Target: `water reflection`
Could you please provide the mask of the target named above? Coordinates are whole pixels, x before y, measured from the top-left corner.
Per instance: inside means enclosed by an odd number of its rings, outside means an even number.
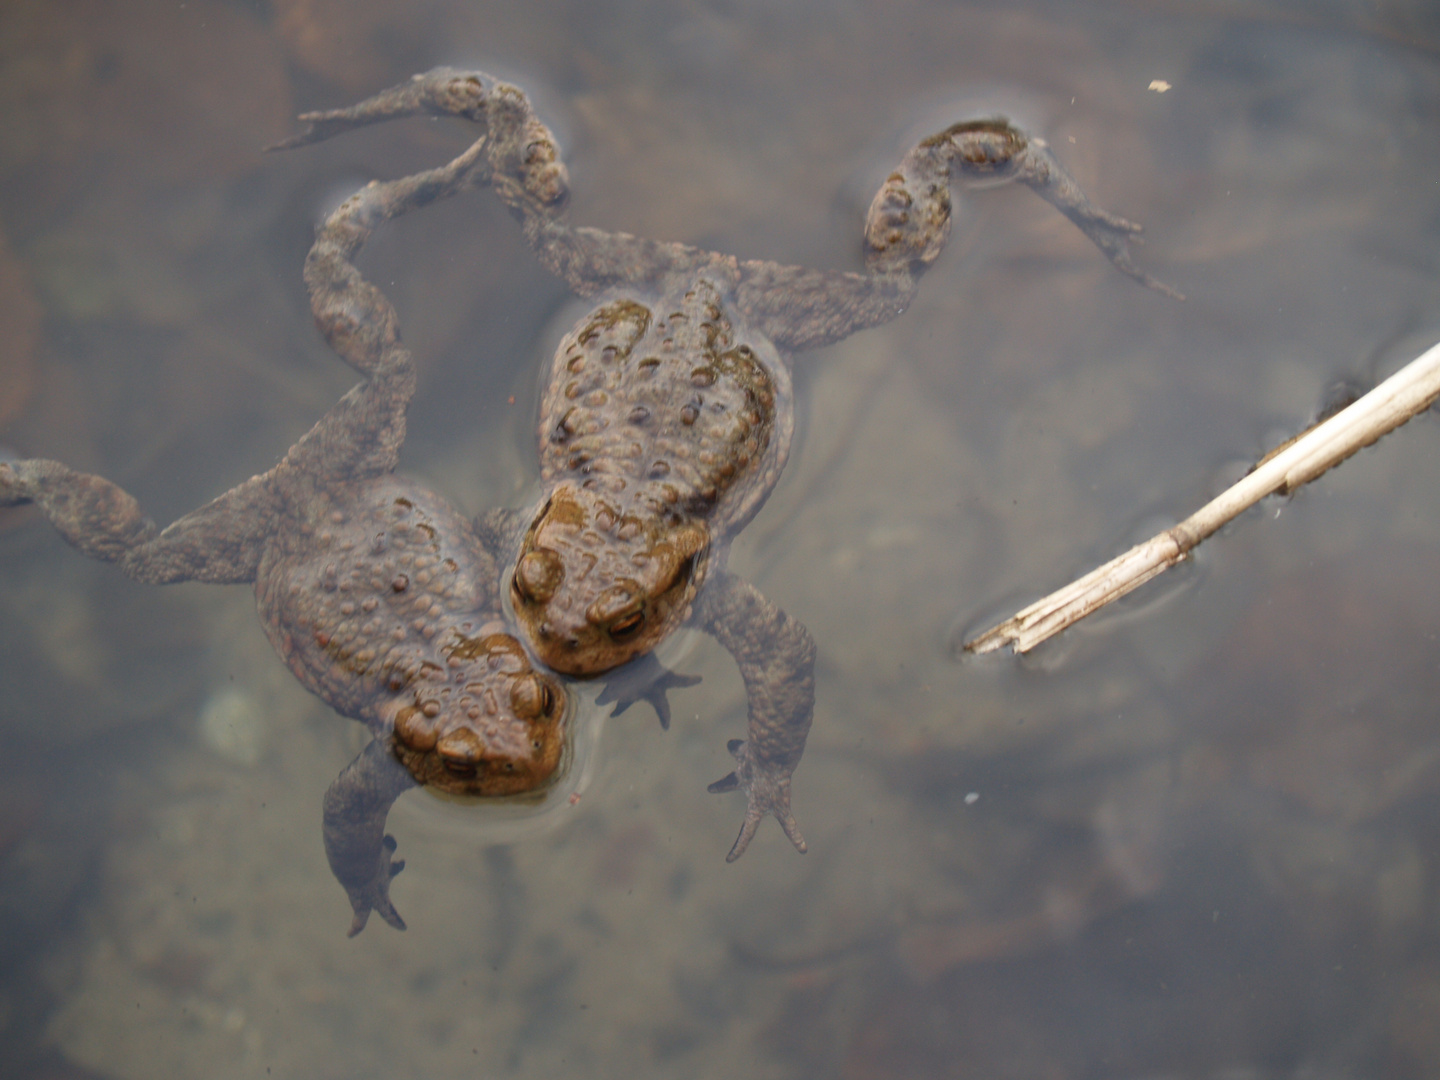
[[[466,133],[419,124],[288,160],[258,155],[301,107],[336,104],[439,62],[478,63],[533,86],[573,165],[575,221],[811,265],[853,268],[869,183],[938,100],[1014,92],[1096,201],[1147,225],[1146,263],[1190,296],[1175,306],[1115,279],[1065,223],[1019,193],[982,191],[905,319],[803,361],[801,448],[773,502],[735,546],[734,567],[808,623],[820,647],[817,720],[796,785],[812,851],[800,861],[774,829],[729,868],[732,815],[703,792],[743,716],[743,692],[724,654],[700,642],[682,666],[705,681],[679,696],[669,734],[630,714],[606,726],[591,782],[566,825],[513,843],[398,814],[411,867],[395,886],[412,930],[350,942],[313,825],[320,793],[353,753],[351,726],[311,701],[270,654],[245,595],[145,590],[86,564],[20,515],[0,518],[5,1002],[6,1058],[49,1076],[500,1074],[1103,1077],[1431,1076],[1440,1060],[1433,768],[1434,423],[1418,420],[1288,503],[1268,505],[1216,538],[1202,582],[1154,613],[1068,645],[1061,664],[954,665],[946,634],[959,613],[1065,582],[1141,516],[1188,513],[1227,467],[1306,423],[1342,377],[1369,385],[1435,339],[1437,25],[1425,5],[1388,4],[1363,22],[1282,3],[1240,19],[1204,6],[842,6],[482,5],[190,1],[187,5],[13,5],[1,14],[1,322],[0,443],[113,475],[165,521],[269,465],[351,382],[311,330],[298,268],[323,198],[341,179],[396,175],[454,152]],[[406,466],[469,508],[524,503],[535,375],[559,333],[546,330],[561,298],[491,199],[429,209],[381,237],[365,268],[393,297],[422,368]],[[255,739],[239,757],[199,731],[205,703],[237,686],[256,701]]]

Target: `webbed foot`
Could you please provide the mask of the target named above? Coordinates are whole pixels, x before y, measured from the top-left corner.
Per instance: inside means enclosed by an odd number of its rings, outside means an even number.
[[[345,886],[354,912],[354,917],[347,936],[354,937],[364,929],[372,910],[379,914],[386,923],[400,931],[406,930],[406,924],[393,905],[389,896],[389,882],[405,868],[404,859],[394,860],[390,858],[398,845],[393,836],[386,834],[383,838],[375,871],[371,878],[363,882],[346,882]]]
[[[790,774],[778,768],[759,765],[752,759],[745,740],[731,740],[726,746],[739,763],[734,771],[707,787],[710,793],[722,793],[740,788],[745,791],[748,799],[746,814],[737,838],[726,858],[727,863],[736,861],[745,851],[764,817],[773,814],[798,852],[803,853],[809,850],[790,809]]]
[[[1039,140],[1027,140],[1028,144],[1018,153],[1015,162],[1015,179],[1027,185],[1054,206],[1074,224],[1106,255],[1117,270],[1143,285],[1177,300],[1184,300],[1183,294],[1137,267],[1131,259],[1129,244],[1143,242],[1140,225],[1095,206],[1044,145]]]
[[[1143,243],[1142,226],[1126,219],[1099,209],[1087,201],[1076,204],[1051,199],[1055,205],[1108,257],[1117,270],[1145,286],[1177,300],[1184,300],[1183,294],[1136,266],[1132,260],[1129,248],[1130,242]]]
[[[669,690],[687,688],[703,681],[699,675],[683,675],[667,669],[650,652],[646,654],[607,674],[605,687],[597,699],[598,705],[616,704],[610,715],[614,717],[621,715],[632,705],[641,700],[649,702],[655,710],[663,730],[668,730],[672,718],[666,695]]]
[[[362,126],[415,115],[458,116],[477,121],[483,120],[487,88],[478,73],[448,68],[436,68],[383,91],[351,107],[303,113],[298,119],[306,125],[305,130],[266,147],[267,151],[285,150],[313,144]]]

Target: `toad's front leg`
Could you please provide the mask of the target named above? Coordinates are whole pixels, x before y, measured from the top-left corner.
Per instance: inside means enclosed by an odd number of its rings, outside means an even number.
[[[737,761],[736,770],[708,787],[714,793],[743,788],[749,798],[745,819],[726,862],[733,862],[743,854],[763,817],[773,814],[799,852],[808,850],[790,808],[790,779],[801,758],[813,715],[815,646],[806,628],[745,582],[725,572],[713,573],[696,602],[692,620],[714,636],[736,660],[746,688],[748,705],[747,738],[728,744]]]
[[[373,909],[392,927],[402,931],[407,927],[389,899],[390,880],[404,869],[404,860],[391,860],[397,844],[384,830],[389,810],[398,796],[416,785],[412,777],[395,758],[385,737],[374,739],[334,780],[324,798],[323,828],[326,853],[332,872],[348,894],[354,914],[349,936],[353,937],[364,928]]]

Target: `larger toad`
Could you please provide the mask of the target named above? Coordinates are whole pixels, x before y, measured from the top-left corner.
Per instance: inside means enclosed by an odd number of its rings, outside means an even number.
[[[330,345],[365,377],[271,468],[161,531],[145,517],[134,498],[107,480],[44,459],[0,463],[0,505],[34,502],[68,541],[90,557],[117,562],[128,575],[143,582],[253,583],[267,636],[303,684],[342,714],[365,722],[375,738],[332,784],[324,798],[324,839],[329,863],[353,904],[352,936],[362,930],[372,909],[398,929],[405,925],[389,899],[389,880],[402,869],[384,822],[395,797],[416,783],[460,795],[504,795],[541,789],[554,777],[564,749],[564,692],[552,676],[535,670],[520,642],[505,631],[497,601],[497,565],[469,520],[417,482],[394,474],[415,382],[410,354],[400,343],[394,309],[350,262],[375,225],[409,209],[447,175],[444,169],[388,184],[372,184],[340,207],[321,227],[304,267],[315,319]]]
[[[741,856],[763,817],[773,814],[798,850],[806,847],[790,809],[790,778],[804,750],[814,705],[814,644],[802,625],[724,569],[729,542],[760,509],[786,463],[794,428],[789,353],[833,342],[902,314],[949,235],[951,180],[1020,181],[1060,209],[1126,274],[1165,293],[1172,291],[1132,265],[1126,244],[1139,227],[1094,207],[1044,147],[1002,119],[962,122],[919,142],[884,183],[871,204],[864,234],[866,273],[818,272],[566,224],[561,217],[569,186],[556,142],[520,90],[477,72],[436,69],[350,108],[305,115],[308,129],[285,145],[311,143],[360,125],[411,115],[457,116],[485,126],[484,135],[449,167],[445,183],[415,189],[416,202],[469,186],[490,186],[523,223],[525,237],[543,264],[597,306],[565,336],[555,354],[538,419],[543,498],[529,519],[492,515],[486,532],[507,565],[514,619],[536,655],[553,670],[582,678],[603,675],[634,661],[653,685],[641,691],[666,719],[665,689],[675,681],[648,657],[657,644],[686,623],[708,631],[733,655],[747,688],[748,738],[730,743],[737,767],[710,790],[744,789],[749,806],[728,860]]]

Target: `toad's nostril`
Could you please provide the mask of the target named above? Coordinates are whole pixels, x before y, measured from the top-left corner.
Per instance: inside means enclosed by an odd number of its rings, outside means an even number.
[[[532,720],[548,712],[549,691],[542,679],[536,674],[531,672],[514,681],[511,690],[511,704],[514,711],[521,719]]]

